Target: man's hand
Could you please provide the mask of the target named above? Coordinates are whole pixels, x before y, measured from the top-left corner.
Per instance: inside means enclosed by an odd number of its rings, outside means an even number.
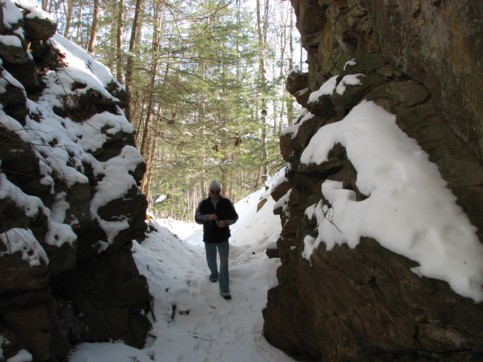
[[[226,226],[226,222],[223,220],[217,220],[216,222],[218,227],[223,228]]]
[[[216,214],[209,214],[209,217],[208,217],[210,221],[217,220],[218,218]]]

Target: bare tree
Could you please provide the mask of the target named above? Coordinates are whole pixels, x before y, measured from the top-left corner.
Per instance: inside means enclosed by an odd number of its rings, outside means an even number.
[[[68,2],[66,12],[66,23],[64,31],[64,37],[69,38],[69,35],[72,23],[74,11],[74,0],[68,0]]]
[[[142,189],[146,196],[148,196],[150,187],[153,167],[153,156],[155,151],[157,124],[155,122],[153,131],[151,125],[154,114],[155,116],[154,103],[155,99],[156,79],[158,70],[161,33],[161,21],[163,14],[164,3],[160,1],[155,4],[153,11],[153,30],[151,75],[149,89],[147,110],[144,125],[140,148],[142,154],[145,158],[147,166],[147,171],[142,184]]]
[[[262,159],[261,176],[263,180],[268,174],[268,164],[267,135],[267,107],[266,92],[267,88],[266,71],[266,47],[268,24],[268,14],[269,4],[268,0],[263,0],[263,7],[264,13],[262,18],[261,11],[261,5],[260,0],[257,0],[256,3],[258,44],[259,48],[259,90],[262,95],[261,102],[261,117]]]
[[[78,8],[77,16],[78,20],[78,24],[76,31],[77,31],[76,40],[81,46],[85,46],[84,39],[84,33],[82,30],[82,26],[83,6],[83,1],[85,0],[79,0],[79,2],[77,6]]]
[[[100,0],[94,0],[94,5],[92,19],[92,24],[91,28],[90,37],[88,48],[88,53],[93,53],[95,48],[97,35],[97,30],[99,18]]]
[[[134,58],[137,46],[139,39],[138,39],[140,31],[141,24],[140,17],[143,12],[145,0],[136,0],[136,7],[133,22],[129,46],[129,52],[127,58],[125,81],[126,96],[127,100],[126,115],[129,120],[131,120],[132,112],[131,106],[132,90],[133,71],[134,63]]]
[[[125,7],[124,0],[119,0],[118,5],[118,17],[117,21],[116,42],[116,70],[117,78],[121,83],[123,80],[123,64],[122,60],[123,54],[123,41],[122,37],[123,31],[123,24],[125,13]]]
[[[294,27],[294,18],[293,20],[294,15],[292,14],[294,14],[293,9],[290,13],[289,37],[289,55],[288,57],[289,61],[289,65],[288,63],[289,70],[292,70],[294,66],[293,58],[294,54],[294,41],[293,37]],[[294,111],[293,100],[291,96],[287,102],[287,111],[288,125],[292,125],[294,117]]]

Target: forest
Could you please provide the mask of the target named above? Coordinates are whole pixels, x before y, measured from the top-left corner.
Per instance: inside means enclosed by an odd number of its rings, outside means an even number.
[[[295,17],[289,1],[249,0],[42,0],[42,8],[55,16],[58,26],[57,32],[86,50],[97,60],[107,65],[113,74],[125,86],[125,113],[136,131],[135,141],[147,164],[147,170],[141,186],[149,201],[149,207],[157,216],[189,219],[211,180],[218,179],[222,183],[224,194],[236,201],[257,189],[283,165],[279,149],[279,137],[282,129],[293,121],[297,110],[292,97],[286,93],[284,85],[287,74],[293,69],[303,67],[299,35],[295,28]]]

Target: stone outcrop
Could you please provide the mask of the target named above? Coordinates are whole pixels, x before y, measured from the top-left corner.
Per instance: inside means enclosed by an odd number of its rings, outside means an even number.
[[[122,87],[104,67],[65,40],[55,36],[56,23],[37,8],[24,9],[11,0],[3,2],[1,15],[9,12],[8,20],[19,18],[15,23],[7,24],[5,19],[0,27],[0,105],[0,360],[6,360],[25,350],[32,355],[34,361],[62,361],[75,343],[120,340],[137,347],[142,347],[151,325],[146,315],[150,309],[151,299],[146,279],[139,274],[131,253],[132,239],[142,240],[146,229],[145,216],[148,201],[138,187],[145,171],[144,161],[135,147],[132,128],[125,117],[121,107],[125,104]],[[81,73],[70,67],[70,57],[77,57],[80,62],[85,61],[86,67]],[[107,83],[103,85],[91,72],[101,72]]]
[[[286,181],[271,193],[279,201],[291,189],[286,203],[274,210],[281,218],[283,229],[277,244],[277,251],[271,250],[270,256],[280,256],[282,263],[277,272],[279,284],[268,292],[268,303],[263,312],[265,336],[269,342],[301,360],[320,361],[398,361],[433,360],[443,361],[480,360],[483,355],[483,307],[472,300],[458,295],[443,281],[419,277],[410,270],[417,263],[383,248],[375,239],[363,238],[354,250],[342,244],[327,252],[323,244],[311,255],[310,263],[302,257],[305,236],[316,233],[316,222],[306,216],[305,209],[323,199],[321,184],[326,180],[342,181],[344,189],[354,191],[358,202],[367,197],[358,190],[356,184],[357,173],[340,143],[331,150],[327,161],[319,165],[300,163],[300,156],[312,137],[322,126],[341,120],[362,100],[372,100],[396,116],[397,125],[418,143],[437,168],[477,231],[480,243],[483,239],[483,170],[482,157],[483,127],[481,50],[483,3],[470,0],[457,1],[316,0],[312,1],[292,0],[303,45],[308,53],[308,73],[292,73],[287,80],[287,90],[315,117],[302,121],[303,113],[298,121],[296,134],[287,133],[281,137],[281,154],[288,164]],[[309,95],[336,74],[336,82],[351,74],[363,74],[357,86],[348,85],[344,93],[324,94],[309,103]]]

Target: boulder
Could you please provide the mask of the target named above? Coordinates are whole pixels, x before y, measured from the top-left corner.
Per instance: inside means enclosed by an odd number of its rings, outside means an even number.
[[[12,39],[16,39],[19,45],[8,44],[0,42],[0,56],[5,62],[13,64],[23,64],[28,62],[29,60],[28,56],[23,47],[19,38],[11,35]]]
[[[27,114],[25,106],[26,98],[25,94],[22,89],[18,87],[11,84],[6,84],[5,91],[0,93],[0,101],[4,108],[3,109],[5,113],[16,120],[23,125],[25,125],[25,118]],[[6,70],[2,67],[0,67],[1,74]],[[5,133],[7,131],[0,131],[1,133]]]

